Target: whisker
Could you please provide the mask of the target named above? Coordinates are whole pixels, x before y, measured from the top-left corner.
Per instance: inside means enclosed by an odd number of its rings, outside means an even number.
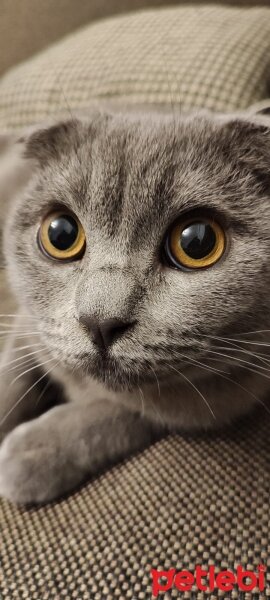
[[[42,363],[37,364],[31,368],[30,368],[17,376],[10,384],[10,386],[14,385],[15,382],[29,372],[37,368],[39,368],[51,361],[55,359],[54,358],[50,358]]]
[[[143,392],[139,385],[137,386],[140,394],[142,407],[141,410],[141,416],[143,417],[145,414],[145,407],[144,400],[145,400]]]
[[[204,396],[191,380],[185,375],[174,367],[168,364],[167,365],[168,367],[175,371],[189,383],[194,389],[202,399],[205,404],[208,408],[214,419],[216,420],[216,417],[211,407],[208,402]]]
[[[70,117],[72,125],[74,129],[76,133],[76,118],[72,113],[71,108],[67,99],[63,85],[61,85],[60,81],[58,81],[60,89],[61,94],[62,93],[66,107]],[[80,172],[85,188],[85,193],[87,193],[88,187],[89,187],[87,181],[86,175],[84,172],[82,163],[79,156],[78,150],[76,146],[74,146],[75,154],[75,155]],[[70,185],[70,181],[62,174],[62,175],[68,184]]]
[[[2,336],[0,333],[0,340],[3,341],[7,341],[11,339],[22,339],[31,335],[31,336],[36,335],[40,335],[40,333],[38,332],[29,332],[22,334],[22,333],[14,335],[10,334],[5,336]]]
[[[30,365],[28,364],[34,363],[35,359],[35,357],[30,357],[24,361],[13,366],[5,370],[1,371],[0,376],[2,375],[6,375],[6,374],[25,366]]]
[[[150,402],[153,408],[155,413],[156,413],[161,424],[163,427],[165,424],[164,419],[158,410],[157,407],[153,401],[149,398],[148,397],[148,402]],[[159,381],[155,371],[153,367],[149,364],[150,369],[152,370],[156,379],[157,384],[158,392],[159,399],[161,399],[161,393]]]
[[[264,330],[256,330],[248,332],[246,332],[238,335],[251,335],[258,333],[269,333],[270,331],[270,330],[266,329]]]
[[[269,355],[269,359],[264,358],[256,353],[250,351],[242,348],[239,346],[231,342],[227,342],[231,344],[230,345],[229,348],[225,346],[214,346],[215,349],[220,350],[228,350],[228,349],[234,352],[240,352],[244,354],[252,356],[256,358],[262,362],[270,365],[270,357]]]
[[[159,398],[161,398],[161,395],[160,386],[156,372],[152,366],[150,365],[149,365],[151,370],[153,371],[157,384]]]
[[[22,334],[27,335],[37,334],[40,332],[36,331],[31,331],[33,332],[26,331],[22,328],[23,329],[15,330],[16,329],[4,330],[2,333],[0,330],[0,337],[8,334],[13,335],[13,336],[17,334],[22,335]]]
[[[37,342],[39,343],[29,344],[22,346],[15,347],[10,349],[9,352],[10,353],[18,352],[18,351],[35,347],[40,346],[44,346],[45,349],[44,343],[43,345],[41,342]],[[1,353],[0,355],[1,357]]]
[[[257,365],[249,361],[233,356],[232,356],[227,353],[223,353],[208,349],[205,349],[204,352],[218,355],[222,356],[228,359],[232,360],[236,362],[240,365],[240,363],[246,364],[252,366],[250,367],[255,367],[255,368],[263,371],[270,372],[270,369],[262,366],[261,365]]]
[[[41,352],[44,348],[45,350],[45,346],[41,346],[43,347],[38,350],[36,350],[23,355],[10,361],[6,363],[2,363],[4,364],[0,366],[0,374],[2,371],[2,367],[4,368],[14,363],[21,361],[29,356],[31,356]]]
[[[158,419],[158,420],[161,424],[163,427],[165,424],[165,423],[164,419],[158,409],[154,402],[148,397],[148,398],[147,402],[151,404],[153,408],[154,413],[157,415]]]
[[[225,362],[226,357],[228,359],[233,359],[236,361],[237,365],[239,368],[243,368],[252,373],[254,373],[263,377],[267,379],[270,379],[270,377],[264,373],[255,369],[242,364],[239,361],[240,359],[224,355],[225,359],[220,358],[210,357],[206,357],[205,356],[206,360],[210,360],[218,362]],[[205,352],[212,352],[218,356],[222,353],[216,353],[212,351],[209,351],[205,350]],[[233,367],[232,363],[228,362],[224,364],[226,364],[231,365],[229,366]]]
[[[251,341],[243,340],[232,338],[219,338],[216,336],[214,336],[201,334],[200,333],[201,337],[205,337],[211,339],[223,339],[223,341],[230,341],[239,343],[244,344],[249,344],[261,346],[266,346],[266,347],[270,346],[270,343],[268,343],[257,341]]]
[[[210,373],[212,371],[216,372],[223,373],[227,374],[227,371],[223,371],[219,369],[217,369],[208,365],[206,365],[200,361],[198,361],[198,360],[188,356],[189,355],[179,354],[178,352],[177,356],[182,357],[187,360],[185,361],[187,362],[191,361],[194,363],[199,366],[201,366],[201,365],[206,368],[207,366],[207,371],[208,369]]]
[[[10,329],[12,327],[12,323],[4,323],[0,321],[0,332],[2,327],[4,333],[7,333],[6,328],[10,328],[9,329],[9,330],[14,331],[14,329]],[[20,330],[24,331],[26,325],[24,324],[18,324],[16,325],[17,329],[15,330],[22,331]],[[29,328],[29,323],[27,325]]]
[[[220,370],[211,368],[211,371],[216,371],[216,374],[221,377],[236,385],[240,388],[246,393],[253,398],[264,407],[266,411],[270,414],[270,410],[264,402],[258,397],[249,390],[240,384],[240,383],[224,374]],[[208,371],[208,365],[203,366],[201,363],[198,367],[207,369]]]
[[[5,422],[8,417],[15,409],[21,402],[30,391],[51,372],[59,363],[58,361],[52,368],[48,370],[36,381],[34,383],[31,387],[27,389],[25,393],[21,396],[6,414],[0,422],[0,426]],[[41,366],[43,365],[38,365]]]
[[[35,409],[37,409],[37,407],[40,401],[44,395],[46,391],[50,385],[51,384],[50,379],[45,385],[43,389],[38,397],[36,402],[35,405]]]
[[[252,355],[252,351],[250,350],[246,350],[240,345],[244,342],[241,340],[237,340],[232,338],[228,338],[219,336],[203,336],[205,337],[209,337],[209,341],[214,340],[220,343],[221,342],[222,342],[228,345],[226,347],[232,348],[233,347],[242,349],[242,351],[248,353],[249,351]],[[267,353],[266,356],[269,356]]]
[[[268,352],[257,352],[257,351],[253,353],[250,351],[244,349],[238,344],[237,344],[230,342],[225,342],[231,345],[226,348],[236,347],[240,349],[243,353],[250,353],[250,354],[260,358],[260,357],[265,358],[267,363],[270,362],[270,353]]]
[[[40,320],[39,317],[25,314],[21,315],[23,314],[18,315],[18,313],[13,313],[15,314],[9,313],[1,313],[0,316],[0,318],[14,318],[19,316],[23,318],[27,318],[39,321]]]

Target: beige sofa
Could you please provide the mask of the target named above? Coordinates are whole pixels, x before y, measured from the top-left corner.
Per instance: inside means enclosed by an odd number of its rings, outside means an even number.
[[[196,565],[215,565],[216,570],[236,570],[238,564],[255,572],[259,564],[270,565],[270,460],[269,413],[261,406],[254,414],[224,431],[211,434],[170,436],[91,481],[73,494],[45,507],[24,509],[0,500],[1,549],[0,554],[0,599],[51,600],[70,599],[87,600],[150,600],[152,596],[151,569],[187,569],[193,572]],[[245,108],[251,103],[265,100],[269,96],[270,78],[270,8],[259,6],[249,9],[236,7],[181,5],[121,16],[85,27],[28,62],[13,69],[0,80],[0,123],[2,128],[16,129],[53,113],[61,107],[66,96],[70,108],[85,105],[94,98],[109,97],[130,102],[180,102],[184,108],[205,106],[219,110]],[[55,25],[46,39],[30,39],[20,54],[18,47],[26,37],[26,25],[17,35],[18,46],[10,60],[23,58],[33,50],[100,13],[96,5],[86,2],[73,3],[61,1],[58,5],[49,1],[47,17],[43,23],[40,12],[38,27],[47,32],[49,22]],[[168,598],[263,600],[270,597],[270,573],[266,573],[266,590],[220,592],[216,587],[210,594],[195,587],[182,594],[175,587],[158,598]],[[57,25],[59,5],[67,9],[65,22]],[[7,22],[14,23],[15,16],[8,13],[8,2],[4,2]],[[28,0],[18,8],[18,15],[31,4]],[[101,3],[102,10],[108,10],[108,4]],[[125,6],[119,2],[117,11]]]
[[[190,4],[189,0],[142,0],[75,0],[40,0],[1,0],[0,9],[0,75],[15,64],[24,60],[60,38],[86,23],[108,16],[135,10],[146,7],[177,4]],[[262,0],[258,2],[254,0],[226,0],[226,4],[251,6],[262,5],[269,6],[269,0]],[[196,0],[199,4],[201,0]]]

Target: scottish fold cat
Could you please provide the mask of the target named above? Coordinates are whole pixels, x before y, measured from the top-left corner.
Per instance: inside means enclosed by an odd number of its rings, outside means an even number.
[[[3,247],[7,274],[18,307],[14,314],[5,310],[0,319],[0,334],[3,344],[0,372],[0,421],[2,441],[0,449],[0,495],[19,503],[40,503],[59,497],[111,463],[133,453],[168,431],[197,430],[223,426],[261,403],[266,408],[269,389],[270,271],[270,128],[266,117],[247,114],[216,115],[205,112],[185,116],[168,110],[100,107],[32,130],[7,142],[9,170],[0,181],[1,202],[4,208]]]

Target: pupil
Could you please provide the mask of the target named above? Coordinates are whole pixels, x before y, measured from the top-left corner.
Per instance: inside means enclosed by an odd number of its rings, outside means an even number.
[[[200,259],[204,258],[209,255],[214,248],[216,243],[216,237],[215,233],[213,229],[210,224],[199,222],[195,222],[185,228],[182,232],[180,241],[182,248],[186,254],[190,257],[194,259]]]
[[[61,251],[68,250],[73,245],[77,238],[78,234],[78,226],[76,222],[72,216],[68,215],[60,216],[52,221],[48,229],[48,236],[51,243],[55,248]]]

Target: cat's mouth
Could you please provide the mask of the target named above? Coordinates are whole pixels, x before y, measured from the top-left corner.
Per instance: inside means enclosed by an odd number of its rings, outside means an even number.
[[[92,377],[110,389],[114,391],[132,390],[142,383],[152,383],[155,378],[153,372],[149,366],[148,361],[136,360],[126,357],[114,357],[109,354],[100,352],[94,356],[87,354],[81,355],[79,368],[85,374]]]
[[[84,354],[80,356],[80,364],[79,368],[85,375],[90,376],[100,382],[107,388],[114,391],[131,391],[141,385],[150,384],[156,385],[164,383],[169,379],[171,380],[181,378],[181,373],[169,364],[166,369],[166,363],[161,363],[158,365],[153,366],[150,360],[146,359],[136,360],[132,357],[124,356],[114,357],[109,354],[100,352],[95,355]],[[194,365],[183,364],[181,367],[181,372],[192,369],[194,371]]]
[[[137,387],[140,381],[149,379],[149,376],[141,363],[139,364],[135,362],[131,365],[127,359],[117,359],[105,353],[100,353],[90,360],[85,354],[82,367],[84,372],[102,383],[109,389],[116,391],[125,390],[131,390],[135,387]]]

